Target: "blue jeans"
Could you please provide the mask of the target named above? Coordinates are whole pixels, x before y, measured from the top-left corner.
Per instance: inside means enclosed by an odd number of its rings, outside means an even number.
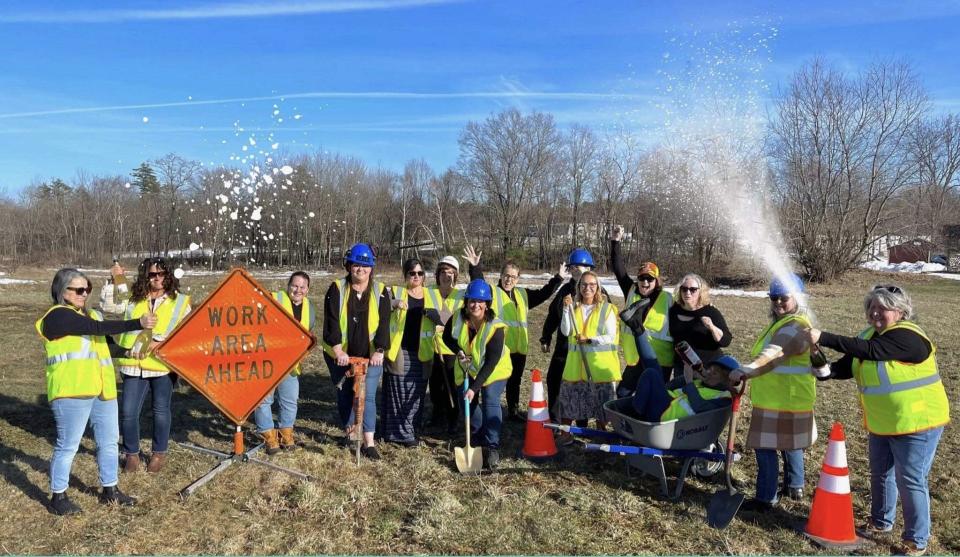
[[[635,336],[636,345],[637,345],[641,365],[644,370],[655,369],[661,372],[661,366],[655,352],[650,343],[649,332],[645,331],[642,335]],[[667,382],[669,379],[665,379]]]
[[[664,411],[668,408],[673,400],[667,391],[661,369],[658,365],[656,368],[649,368],[644,371],[639,380],[633,396],[632,404],[634,409],[643,421],[659,421]]]
[[[803,449],[798,449],[779,451],[772,449],[755,449],[758,469],[755,499],[773,504],[779,500],[778,494],[780,471],[780,461],[778,452],[784,457],[784,472],[786,485],[790,488],[802,488],[804,484],[804,474]]]
[[[364,411],[362,419],[363,433],[371,433],[376,431],[377,403],[377,391],[383,371],[383,366],[368,366],[365,381],[365,394]],[[355,420],[353,410],[353,379],[348,377],[344,382],[341,389],[337,390],[337,407],[342,426],[346,429],[349,425],[353,425]],[[331,379],[336,386],[344,376],[350,367],[337,365],[335,359],[324,353],[324,358],[330,371]]]
[[[258,434],[275,428],[272,411],[272,406],[275,399],[279,402],[279,428],[292,428],[296,419],[299,393],[299,381],[298,376],[290,374],[273,389],[264,400],[257,408],[254,413],[254,420],[256,424]]]
[[[895,519],[897,497],[901,493],[904,519],[903,539],[915,542],[918,548],[925,548],[928,542],[931,528],[928,477],[943,429],[943,426],[912,434],[885,436],[869,434],[869,456],[871,476],[871,519],[878,528],[892,528]]]
[[[507,380],[499,380],[479,389],[471,387],[476,393],[470,405],[471,419],[471,445],[476,446],[484,446],[495,449],[499,448],[500,436],[502,425],[502,410],[500,400],[506,387]],[[459,400],[464,401],[462,394]]]
[[[92,425],[97,449],[96,455],[98,468],[99,481],[103,487],[115,486],[118,481],[118,442],[119,438],[118,415],[118,405],[116,399],[104,400],[97,397],[88,398],[61,398],[53,400],[51,405],[55,420],[57,435],[50,467],[50,485],[52,493],[63,493],[68,487],[70,470],[88,422]]]
[[[147,393],[151,393],[153,417],[152,452],[157,453],[167,453],[171,426],[171,404],[173,384],[170,374],[166,374],[158,377],[145,378],[123,375],[120,426],[123,438],[122,449],[125,454],[138,454],[140,450],[140,415]]]

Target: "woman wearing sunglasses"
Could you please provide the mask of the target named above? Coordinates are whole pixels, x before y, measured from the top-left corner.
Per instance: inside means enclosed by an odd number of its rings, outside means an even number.
[[[140,416],[147,394],[151,395],[153,418],[152,447],[147,470],[153,473],[160,472],[166,461],[172,420],[171,403],[175,380],[167,366],[151,355],[153,349],[169,335],[191,310],[190,297],[181,293],[179,281],[163,258],[147,258],[139,264],[137,277],[131,290],[131,299],[118,304],[113,301],[113,285],[105,285],[101,292],[101,308],[106,312],[123,313],[126,319],[134,319],[146,314],[156,315],[157,323],[146,346],[136,344],[140,331],[125,332],[116,342],[126,350],[115,361],[123,380],[120,426],[123,440],[122,447],[125,457],[123,472],[135,472],[141,469],[140,446]]]
[[[778,504],[781,494],[797,500],[803,497],[804,473],[803,450],[815,441],[814,407],[816,392],[816,381],[811,367],[810,348],[806,331],[811,325],[805,309],[804,286],[799,277],[791,273],[771,281],[768,294],[770,301],[770,324],[763,331],[754,345],[751,353],[752,363],[730,374],[731,384],[737,384],[744,378],[750,379],[750,397],[753,406],[747,445],[755,449],[758,466],[756,496],[745,504],[745,510],[765,512]],[[779,456],[784,460],[784,493],[778,492],[779,480]]]
[[[101,502],[131,506],[136,500],[122,493],[118,487],[118,447],[119,432],[116,382],[111,354],[125,351],[107,340],[107,335],[118,334],[155,326],[155,316],[145,314],[136,319],[103,321],[101,313],[85,307],[92,289],[89,279],[77,269],[66,268],[57,272],[51,284],[52,307],[36,323],[36,329],[43,340],[46,354],[47,395],[55,418],[57,435],[50,467],[51,500],[50,508],[56,515],[78,514],[82,509],[69,499],[66,493],[73,461],[88,423],[92,425],[96,444],[99,480],[103,488],[100,498]]]
[[[732,337],[722,314],[717,308],[711,305],[709,285],[703,278],[696,274],[691,273],[684,276],[677,285],[674,295],[674,305],[670,307],[668,318],[670,335],[675,343],[686,342],[694,349],[702,361],[707,362],[715,360],[723,355],[723,349],[730,345]],[[679,377],[683,372],[682,361],[677,361],[674,366],[673,376]],[[665,380],[669,380],[670,368],[664,368]]]
[[[924,331],[914,322],[916,316],[909,295],[900,286],[875,286],[864,299],[867,328],[856,337],[847,337],[811,329],[810,341],[843,353],[843,357],[831,366],[833,379],[854,379],[858,387],[865,427],[869,433],[869,456],[871,476],[871,510],[869,518],[862,528],[867,534],[880,535],[893,530],[897,498],[901,497],[904,522],[901,546],[896,549],[900,555],[922,555],[926,550],[931,528],[928,476],[944,427],[949,421],[949,404],[936,362],[936,348]]]
[[[387,372],[383,381],[383,436],[385,441],[407,446],[416,446],[426,389],[434,353],[434,345],[428,333],[435,331],[433,322],[424,319],[424,292],[425,272],[420,261],[414,258],[404,261],[402,268],[406,285],[391,287],[390,347],[386,354],[385,368]]]

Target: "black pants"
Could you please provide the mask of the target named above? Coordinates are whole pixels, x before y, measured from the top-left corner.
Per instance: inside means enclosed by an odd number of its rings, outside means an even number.
[[[563,371],[565,366],[568,349],[568,344],[565,337],[561,337],[564,339],[558,341],[550,361],[547,374],[547,383],[548,405],[551,419],[559,424],[559,417],[556,412],[556,407],[562,382]]]
[[[432,421],[434,425],[449,424],[457,424],[459,412],[458,407],[458,399],[463,396],[462,393],[457,392],[454,376],[454,355],[448,355],[440,356],[434,355],[433,366],[429,381],[430,398],[433,409]]]
[[[511,353],[510,356],[512,367],[512,372],[506,384],[506,398],[508,411],[513,412],[519,407],[520,389],[523,377],[527,354]]]

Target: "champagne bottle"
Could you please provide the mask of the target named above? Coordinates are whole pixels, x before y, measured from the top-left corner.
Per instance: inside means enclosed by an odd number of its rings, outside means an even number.
[[[121,303],[127,301],[130,296],[129,285],[117,258],[114,258],[111,273],[113,284],[113,293],[114,303]]]
[[[681,341],[676,344],[675,349],[680,358],[692,369],[699,374],[703,372],[703,363],[695,351],[686,341]]]
[[[149,355],[149,346],[153,339],[153,328],[145,328],[138,334],[130,351],[132,355],[141,355],[145,357]]]
[[[829,363],[819,344],[813,344],[810,349],[811,371],[814,376],[820,378],[825,378],[830,376],[831,372],[831,368]]]

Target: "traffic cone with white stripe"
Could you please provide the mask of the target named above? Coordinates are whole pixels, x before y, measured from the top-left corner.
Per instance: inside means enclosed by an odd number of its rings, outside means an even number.
[[[557,456],[558,452],[552,431],[544,426],[549,420],[549,414],[547,404],[545,400],[541,373],[540,369],[532,369],[531,397],[529,402],[524,445],[521,452],[522,457],[532,460],[539,461],[549,460]]]
[[[841,549],[848,550],[855,549],[863,544],[863,539],[858,537],[855,531],[852,499],[847,464],[844,433],[842,424],[836,422],[830,432],[825,459],[821,471],[804,534],[818,545],[830,549]]]

